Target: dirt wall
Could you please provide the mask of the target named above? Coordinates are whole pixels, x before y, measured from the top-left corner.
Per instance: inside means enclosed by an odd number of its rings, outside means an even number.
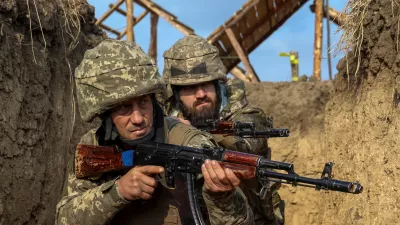
[[[326,198],[327,205],[325,210],[326,224],[399,224],[400,218],[400,196],[399,192],[400,184],[400,109],[399,105],[400,99],[400,56],[398,51],[399,41],[399,33],[398,20],[400,13],[399,5],[390,0],[382,0],[380,1],[372,1],[365,9],[364,19],[361,24],[363,32],[360,54],[361,63],[357,74],[355,73],[359,59],[350,52],[346,60],[342,59],[338,65],[339,72],[335,88],[336,92],[327,105],[325,118],[326,148],[330,159],[338,161],[343,170],[337,172],[337,176],[354,177],[364,185],[364,191],[361,195],[347,196],[335,193],[330,195]],[[361,6],[362,1],[354,1],[353,9]]]
[[[274,127],[289,128],[291,132],[289,138],[280,138],[270,139],[269,144],[272,149],[272,159],[293,163],[296,172],[301,175],[312,177],[320,177],[323,168],[326,161],[326,157],[325,153],[326,149],[324,143],[326,138],[324,130],[325,108],[333,89],[333,82],[326,81],[322,82],[300,82],[296,83],[288,82],[273,83],[265,82],[246,85],[248,99],[251,104],[264,110],[266,114],[274,118]],[[323,206],[323,200],[326,195],[326,192],[319,192],[313,189],[302,187],[293,187],[287,184],[283,184],[279,192],[281,196],[286,202],[286,224],[291,225],[316,224],[322,224]]]
[[[74,109],[72,77],[73,70],[82,58],[85,50],[95,46],[104,34],[94,24],[94,9],[82,0],[65,1],[47,0],[26,1],[22,0],[1,0],[0,5],[0,161],[1,178],[0,183],[0,224],[54,224],[55,205],[59,200],[67,159],[72,149],[70,143],[75,142],[81,133],[79,128],[74,132],[74,124],[79,123],[80,119],[75,116]]]

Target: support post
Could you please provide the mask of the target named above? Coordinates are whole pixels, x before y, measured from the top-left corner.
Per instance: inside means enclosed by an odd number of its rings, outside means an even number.
[[[323,14],[324,17],[328,18],[329,15],[329,19],[334,23],[339,26],[341,26],[344,24],[344,20],[346,15],[343,12],[343,14],[334,9],[330,7],[329,8],[328,10],[324,9]],[[310,5],[310,8],[311,12],[315,13],[315,5],[313,4],[314,5]]]
[[[149,12],[150,11],[145,10],[147,11],[142,12],[137,18],[136,16],[133,26],[134,26],[140,22]],[[123,32],[122,31],[116,39],[119,40],[125,36],[127,32],[127,27]]]
[[[321,68],[322,48],[322,30],[323,10],[323,0],[315,0],[315,33],[314,54],[314,66],[313,75],[316,80],[320,81],[321,79]]]
[[[157,63],[157,28],[159,16],[157,14],[153,13],[151,13],[151,19],[150,17],[151,23],[151,37],[150,41],[149,52],[148,51],[149,56],[155,59],[156,65]]]
[[[290,52],[290,59],[292,75],[292,81],[298,81],[299,79],[299,69],[298,52],[294,51]]]
[[[127,16],[126,15],[127,21],[127,40],[130,41],[134,42],[135,41],[133,28],[134,22],[132,18],[133,18],[133,9],[134,5],[133,0],[126,0]]]
[[[231,28],[226,28],[226,30],[225,31],[232,45],[240,59],[244,66],[246,70],[251,81],[252,82],[257,82],[259,81],[255,75],[255,73],[248,59],[248,58],[239,42],[237,40]]]

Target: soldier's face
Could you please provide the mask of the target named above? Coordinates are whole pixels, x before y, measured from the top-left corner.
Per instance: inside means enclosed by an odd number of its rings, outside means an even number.
[[[198,121],[208,119],[213,119],[216,117],[216,113],[217,97],[215,88],[214,83],[212,81],[199,84],[181,87],[179,92],[180,98],[184,106],[184,110],[183,114],[193,125]]]
[[[145,95],[130,100],[124,103],[112,110],[111,115],[113,121],[120,135],[125,138],[131,140],[139,139],[147,134],[151,131],[153,123],[153,106],[152,102],[151,95]]]

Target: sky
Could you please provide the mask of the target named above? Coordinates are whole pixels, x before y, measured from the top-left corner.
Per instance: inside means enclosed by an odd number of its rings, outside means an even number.
[[[261,81],[291,81],[291,71],[289,57],[280,57],[279,53],[284,52],[295,51],[299,51],[299,64],[300,76],[304,74],[310,76],[313,72],[314,21],[316,15],[310,11],[309,6],[313,1],[309,0],[276,31],[253,51],[249,56],[251,64],[258,75]],[[174,15],[182,22],[195,30],[195,33],[205,38],[232,16],[236,11],[242,7],[246,0],[203,0],[199,1],[189,0],[152,0]],[[158,45],[157,62],[161,74],[164,65],[162,56],[163,52],[169,48],[178,40],[185,36],[171,25],[160,17],[158,24]],[[134,27],[135,39],[145,52],[147,52],[150,44],[150,13],[139,24]],[[327,36],[326,21],[324,18],[323,27],[324,31],[323,36],[323,55],[321,71],[321,77],[323,81],[329,79],[329,75],[327,55]],[[121,32],[125,29],[126,23],[125,17],[115,12],[103,22],[105,24]],[[96,18],[100,17],[109,9],[108,5],[117,2],[117,0],[89,0],[89,3],[95,7],[95,12]],[[331,50],[340,39],[340,33],[337,32],[337,26],[331,22]],[[339,11],[343,10],[348,0],[335,0],[329,2],[331,7]],[[333,77],[337,72],[336,65],[343,56],[343,52],[336,55],[332,54],[332,69]],[[135,3],[134,11],[134,15],[137,16],[145,10]],[[111,38],[115,38],[115,34],[107,33]],[[124,4],[121,9],[126,9]]]

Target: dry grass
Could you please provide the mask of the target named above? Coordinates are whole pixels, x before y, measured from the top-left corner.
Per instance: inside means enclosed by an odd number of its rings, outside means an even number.
[[[364,35],[364,30],[363,23],[369,6],[374,0],[348,0],[347,4],[345,8],[342,13],[346,16],[344,16],[344,21],[343,25],[338,28],[338,32],[342,31],[341,37],[334,50],[335,56],[340,52],[344,52],[346,55],[346,63],[348,64],[348,60],[357,59],[357,64],[356,69],[354,75],[356,78],[360,68],[361,60],[361,47],[363,43]],[[400,7],[399,0],[392,0],[392,14],[393,18],[397,17],[397,24],[396,47],[396,51],[399,52],[399,44],[398,44],[400,28],[400,14],[396,16],[395,7]],[[352,50],[354,53],[352,58],[348,59],[347,53]],[[347,74],[349,76],[351,75]]]
[[[335,50],[335,54],[341,51],[345,52],[345,54],[350,51],[354,51],[354,57],[357,57],[357,67],[355,73],[356,78],[360,66],[361,60],[360,56],[361,46],[363,42],[363,36],[364,32],[363,27],[363,22],[365,18],[368,6],[373,0],[349,0],[343,12],[344,16],[344,23],[338,29],[338,31],[344,31],[337,45]],[[348,61],[346,55],[346,61]]]

